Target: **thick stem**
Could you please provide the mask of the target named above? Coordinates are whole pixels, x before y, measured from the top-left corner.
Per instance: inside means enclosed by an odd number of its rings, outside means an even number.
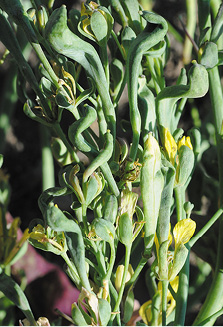
[[[223,293],[223,215],[221,215],[220,220],[219,232],[218,245],[217,260],[214,277],[211,287],[204,303],[197,317],[194,322],[194,325],[198,325],[202,322],[208,320],[207,325],[213,325],[216,319],[215,314],[218,310],[222,309]],[[216,138],[217,144],[218,161],[219,177],[219,186],[220,204],[222,207],[223,199],[223,146],[222,133],[223,111],[223,100],[222,91],[218,67],[215,67],[209,71],[210,94],[215,123]],[[214,317],[211,319],[207,319],[211,317],[210,316]]]
[[[186,313],[187,305],[188,294],[189,284],[189,252],[187,258],[187,259],[179,275],[179,284],[177,293],[176,304],[175,324],[173,325],[178,326],[184,326]]]
[[[167,297],[168,285],[168,281],[162,281],[162,326],[166,326],[166,321],[167,305]]]

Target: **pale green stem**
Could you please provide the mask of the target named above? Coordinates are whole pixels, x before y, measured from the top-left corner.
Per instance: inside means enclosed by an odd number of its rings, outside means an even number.
[[[80,285],[80,279],[77,271],[74,265],[70,260],[69,257],[68,257],[66,252],[65,252],[61,254],[61,256],[64,260],[69,268],[72,275],[73,280],[76,286],[79,287]]]
[[[162,326],[166,326],[166,321],[167,305],[167,299],[168,283],[170,282],[166,281],[162,281]]]
[[[197,6],[197,1],[195,0],[186,0],[187,16],[187,24],[186,28],[188,33],[193,40],[196,26],[196,22],[197,16],[196,18]],[[185,64],[189,64],[191,60],[191,57],[193,45],[188,37],[185,38],[183,53],[183,59]]]
[[[85,232],[88,236],[89,230],[87,222],[87,206],[86,204],[82,204],[82,213],[83,221]]]
[[[105,72],[105,74],[108,86],[109,88],[109,79],[110,81],[109,72],[109,64],[108,59],[107,46],[107,42],[106,45],[101,47],[100,49],[101,51],[101,58],[102,62]]]
[[[210,289],[203,305],[197,317],[194,322],[195,325],[198,325],[202,322],[208,320],[207,325],[212,325],[215,323],[216,317],[213,315],[222,308],[223,292],[223,225],[223,216],[222,213],[220,217],[219,234],[218,242],[217,261],[213,281]],[[223,200],[223,146],[222,133],[223,111],[223,100],[221,83],[219,74],[218,67],[214,67],[213,69],[209,70],[209,83],[210,87],[209,89],[214,117],[217,146],[218,159],[219,179],[219,190],[220,206],[222,206]],[[212,316],[212,319],[208,319]]]
[[[122,56],[124,60],[126,60],[126,56],[125,52],[124,52],[122,47],[121,46],[117,37],[117,36],[113,30],[112,29],[111,34],[115,41],[117,46],[118,46],[118,50],[119,49]]]
[[[175,321],[174,325],[177,326],[184,326],[186,313],[188,296],[189,284],[189,256],[190,250],[189,252],[186,261],[179,275],[179,284],[176,299],[176,306]]]
[[[188,247],[191,248],[210,228],[222,214],[223,213],[223,209],[221,207],[213,216],[203,228],[192,238],[190,240],[188,243]]]
[[[120,309],[120,305],[123,295],[125,287],[126,279],[128,271],[129,264],[131,252],[131,246],[126,246],[125,261],[124,266],[124,270],[121,285],[118,295],[118,298],[116,302],[115,306],[113,310],[114,313],[118,312]],[[111,323],[115,318],[117,314],[113,314],[110,320]]]
[[[185,200],[185,192],[184,187],[179,186],[174,189],[175,195],[176,205],[177,221],[179,221],[185,218],[186,218],[186,214],[183,207]]]
[[[115,252],[114,241],[112,242],[110,242],[110,251],[111,249],[110,258],[109,267],[105,276],[104,279],[109,281],[110,280],[114,265],[116,257]]]
[[[48,128],[44,125],[40,125],[41,140],[42,150],[42,191],[44,191],[49,188],[55,186],[54,165],[53,157],[50,145],[50,134]]]

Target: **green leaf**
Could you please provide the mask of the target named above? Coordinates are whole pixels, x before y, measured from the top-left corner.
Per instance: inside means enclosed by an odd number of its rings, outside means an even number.
[[[218,13],[215,19],[212,29],[210,40],[215,43],[216,43],[222,34],[223,32],[223,4],[221,4],[219,8]]]
[[[45,34],[52,47],[59,53],[65,56],[74,60],[83,66],[86,72],[94,81],[103,104],[103,108],[108,125],[108,127],[113,135],[115,134],[115,113],[113,105],[110,96],[105,74],[103,66],[97,53],[93,46],[90,43],[86,42],[71,32],[67,25],[67,11],[65,5],[53,11],[46,26],[45,30]]]
[[[4,295],[14,303],[24,314],[30,323],[32,325],[37,326],[37,324],[34,317],[27,299],[24,293],[20,287],[13,279],[2,272],[0,275],[0,291],[4,293]]]
[[[105,199],[104,209],[103,218],[108,221],[110,221],[113,225],[115,222],[117,217],[118,205],[118,201],[116,196],[114,195],[108,195]]]
[[[91,28],[97,40],[99,45],[103,47],[106,46],[107,40],[108,27],[107,24],[105,17],[103,16],[101,12],[97,11],[94,11],[90,19],[90,22]]]
[[[178,165],[176,172],[176,185],[178,186],[182,186],[186,183],[192,172],[194,165],[194,154],[192,150],[187,146],[184,145],[180,147],[178,157],[179,162]]]
[[[109,302],[104,299],[100,298],[98,301],[99,314],[100,324],[102,326],[107,326],[108,323],[111,317],[111,307],[109,303]]]
[[[176,277],[183,267],[187,258],[188,252],[188,250],[184,244],[180,244],[175,251],[173,261],[171,267],[169,267],[168,277],[169,281],[172,281]]]
[[[110,68],[112,80],[111,83],[112,95],[115,96],[117,95],[120,89],[124,76],[124,70],[123,65],[121,61],[115,58],[116,59],[113,59],[110,65]]]
[[[132,28],[128,26],[126,26],[123,30],[121,34],[121,38],[122,46],[124,47],[126,55],[128,54],[128,51],[132,42],[136,37],[136,35]]]
[[[205,44],[203,49],[202,47],[202,55],[200,60],[200,64],[204,66],[207,70],[208,69],[215,67],[218,63],[218,48],[216,44],[212,42],[208,42],[206,43]]]
[[[81,311],[76,303],[73,303],[72,306],[71,314],[75,325],[80,326],[86,326],[88,325]]]
[[[209,85],[208,74],[204,66],[200,65],[195,62],[189,71],[189,81],[188,85],[175,85],[164,88],[157,96],[156,101],[157,113],[157,117],[159,125],[163,126],[169,129],[172,134],[177,127],[176,125],[179,120],[179,115],[175,121],[174,117],[176,114],[176,108],[175,104],[176,104],[178,100],[188,98],[198,98],[203,96],[207,93]]]
[[[126,298],[124,305],[124,312],[123,321],[125,324],[126,325],[128,323],[132,316],[134,308],[134,294],[133,290],[129,290],[127,295]]]
[[[120,1],[125,12],[126,16],[128,19],[128,25],[133,29],[136,34],[138,34],[142,31],[141,18],[139,14],[140,7],[139,6],[139,2],[136,0],[120,0]]]
[[[105,220],[101,218],[97,218],[92,222],[92,226],[94,227],[96,235],[98,236],[103,240],[109,243],[113,242],[114,239],[116,234],[114,225],[109,221]]]

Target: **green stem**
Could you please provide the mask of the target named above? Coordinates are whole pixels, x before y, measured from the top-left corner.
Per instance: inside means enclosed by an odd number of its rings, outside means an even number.
[[[110,280],[114,265],[116,257],[114,242],[115,241],[111,242],[110,247],[111,250],[110,257],[109,267],[105,276],[104,279],[109,281]]]
[[[203,305],[199,313],[194,322],[194,325],[199,325],[201,322],[208,321],[205,325],[213,325],[216,319],[215,314],[218,310],[222,309],[223,293],[223,229],[223,216],[221,213],[220,220],[218,244],[217,260],[214,277],[211,287]],[[223,200],[223,146],[222,133],[223,111],[223,100],[222,91],[218,67],[215,67],[209,71],[209,76],[210,94],[213,112],[214,116],[216,137],[217,147],[218,161],[219,177],[219,186],[220,206],[222,206]]]
[[[175,195],[176,205],[177,221],[179,221],[186,218],[186,214],[184,209],[183,207],[185,200],[185,192],[184,187],[181,187],[179,186],[174,189]]]
[[[118,46],[118,50],[119,49],[122,56],[124,60],[126,60],[126,56],[125,52],[124,52],[122,47],[117,37],[117,36],[113,30],[112,29],[111,34],[115,41],[117,46]]]
[[[126,71],[125,71],[121,86],[117,95],[115,99],[114,100],[114,107],[117,111],[117,107],[119,103],[120,98],[124,90],[127,80],[127,76]]]
[[[105,74],[108,86],[109,88],[109,79],[110,81],[109,74],[109,64],[108,59],[107,46],[107,42],[106,45],[101,47],[100,49],[101,51],[101,59],[105,72]]]
[[[168,283],[170,282],[166,281],[162,281],[162,326],[166,326],[167,325],[166,322],[167,304],[167,299]]]
[[[72,263],[67,255],[67,253],[65,252],[61,254],[61,256],[64,260],[69,268],[71,273],[70,275],[74,282],[77,287],[80,287],[80,279],[78,273],[76,269]]]
[[[192,238],[190,240],[188,243],[188,247],[191,248],[210,228],[223,213],[223,209],[221,207],[213,216],[203,228]]]
[[[87,207],[84,203],[82,206],[82,213],[83,221],[85,232],[88,236],[89,230],[87,222]]]
[[[131,252],[131,246],[126,246],[125,261],[124,266],[124,270],[121,285],[118,295],[118,299],[117,300],[114,308],[113,311],[115,313],[120,310],[119,309],[120,305],[124,291],[125,287],[126,279],[128,271],[129,264]],[[110,320],[111,323],[115,318],[116,314],[113,314]]]
[[[49,188],[55,186],[54,167],[53,157],[50,145],[50,134],[48,128],[44,125],[40,125],[41,142],[42,146],[42,190],[44,191]]]
[[[188,293],[189,287],[189,252],[185,263],[179,275],[179,283],[176,300],[176,306],[175,321],[174,325],[177,326],[184,326],[187,306]]]
[[[213,321],[214,319],[214,321],[220,316],[223,314],[223,308],[221,309],[212,315],[208,318],[198,324],[198,326],[205,326],[205,325],[209,326],[211,321]]]
[[[145,265],[148,261],[149,257],[150,259],[151,250],[150,248],[149,253],[145,253],[148,252],[146,248],[144,255],[143,253],[142,257],[143,258],[141,258],[139,263],[134,271],[134,273],[130,280],[127,282],[126,287],[129,288],[137,281],[138,277],[140,274]]]
[[[78,157],[73,148],[68,141],[64,133],[59,124],[60,123],[55,123],[53,126],[54,129],[58,136],[60,137],[64,144],[67,148],[70,154],[72,159],[77,163],[81,162],[80,161],[79,157]]]
[[[196,25],[196,9],[197,1],[195,0],[186,0],[187,16],[187,24],[186,29],[189,36],[193,39],[195,31]],[[191,56],[193,45],[191,41],[187,36],[185,39],[183,53],[184,64],[189,64],[191,60]]]

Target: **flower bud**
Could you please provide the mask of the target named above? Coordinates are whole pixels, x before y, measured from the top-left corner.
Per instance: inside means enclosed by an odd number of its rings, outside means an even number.
[[[122,280],[124,272],[124,265],[119,265],[117,268],[116,272],[115,283],[115,287],[118,292],[119,292],[119,291],[121,287]],[[128,269],[127,275],[125,283],[126,283],[130,280],[134,273],[133,269],[131,265],[132,264],[129,264]]]
[[[69,181],[80,203],[83,204],[85,201],[84,195],[82,191],[82,189],[80,185],[79,178],[77,177],[77,173],[78,173],[80,169],[79,165],[75,165],[71,170],[69,176]]]

